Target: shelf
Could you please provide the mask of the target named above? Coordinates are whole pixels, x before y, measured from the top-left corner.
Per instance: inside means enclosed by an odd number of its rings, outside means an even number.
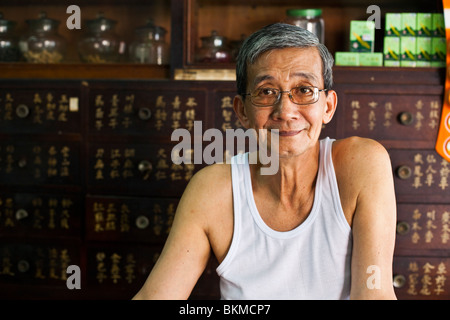
[[[0,78],[7,79],[105,79],[109,78],[114,79],[169,79],[170,71],[169,65],[163,66],[140,64],[125,63],[103,64],[85,64],[81,63],[45,64],[23,63],[0,63]]]

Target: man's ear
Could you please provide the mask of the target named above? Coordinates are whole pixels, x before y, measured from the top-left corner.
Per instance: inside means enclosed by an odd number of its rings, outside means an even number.
[[[245,129],[249,128],[249,119],[247,114],[247,110],[245,108],[245,104],[241,95],[237,95],[234,97],[233,104],[233,108],[241,124]]]
[[[331,121],[336,110],[337,104],[337,95],[335,91],[333,90],[329,90],[327,95],[326,98],[326,108],[325,112],[323,116],[323,124],[327,124]]]

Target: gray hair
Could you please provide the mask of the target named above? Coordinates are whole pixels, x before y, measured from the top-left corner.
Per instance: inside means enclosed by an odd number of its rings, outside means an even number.
[[[325,89],[331,89],[333,83],[332,68],[334,61],[333,57],[328,50],[325,45],[321,44],[316,36],[307,30],[293,25],[282,23],[276,23],[267,26],[259,30],[246,38],[238,54],[236,66],[237,93],[241,95],[246,93],[247,79],[247,67],[252,64],[265,52],[276,49],[291,48],[302,48],[317,47],[322,61],[322,70]]]

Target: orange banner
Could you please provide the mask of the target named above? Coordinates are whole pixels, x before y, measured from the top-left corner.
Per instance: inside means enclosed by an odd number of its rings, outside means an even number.
[[[443,0],[444,14],[445,24],[446,32],[445,30],[447,47],[446,56],[446,72],[445,91],[440,125],[439,129],[438,136],[436,143],[436,151],[445,159],[450,162],[450,50],[449,46],[450,42],[450,0]]]

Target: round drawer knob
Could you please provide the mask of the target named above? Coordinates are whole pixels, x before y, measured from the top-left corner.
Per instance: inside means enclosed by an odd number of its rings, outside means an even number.
[[[17,220],[21,220],[27,218],[28,216],[28,212],[24,209],[18,209],[15,214],[15,216]]]
[[[140,229],[144,229],[148,227],[150,222],[148,218],[145,216],[142,215],[137,217],[135,222],[137,227]]]
[[[147,172],[152,170],[152,166],[151,162],[150,162],[146,160],[143,160],[139,162],[138,166],[138,170],[143,173],[147,173]]]
[[[17,106],[16,111],[16,115],[20,118],[26,118],[29,114],[29,110],[28,106],[24,104],[21,104]]]
[[[412,174],[412,169],[409,167],[405,165],[401,165],[403,166],[398,167],[396,171],[398,177],[403,180],[410,178]]]
[[[400,275],[395,275],[393,278],[393,286],[396,288],[401,288],[406,284],[406,280],[405,276],[398,274]]]
[[[401,112],[398,116],[398,121],[403,125],[407,125],[405,126],[411,125],[414,121],[414,116],[412,113],[408,112]]]
[[[144,120],[149,120],[151,117],[152,113],[150,109],[145,107],[143,107],[139,109],[138,114],[139,119]]]
[[[398,222],[396,228],[397,234],[402,235],[404,235],[408,233],[410,229],[410,227],[409,223],[402,221],[403,222]]]
[[[25,168],[27,165],[27,160],[26,158],[22,158],[18,160],[18,164],[19,168]]]
[[[28,261],[24,260],[20,260],[17,265],[17,268],[19,272],[23,273],[27,272],[30,268],[30,265]]]

